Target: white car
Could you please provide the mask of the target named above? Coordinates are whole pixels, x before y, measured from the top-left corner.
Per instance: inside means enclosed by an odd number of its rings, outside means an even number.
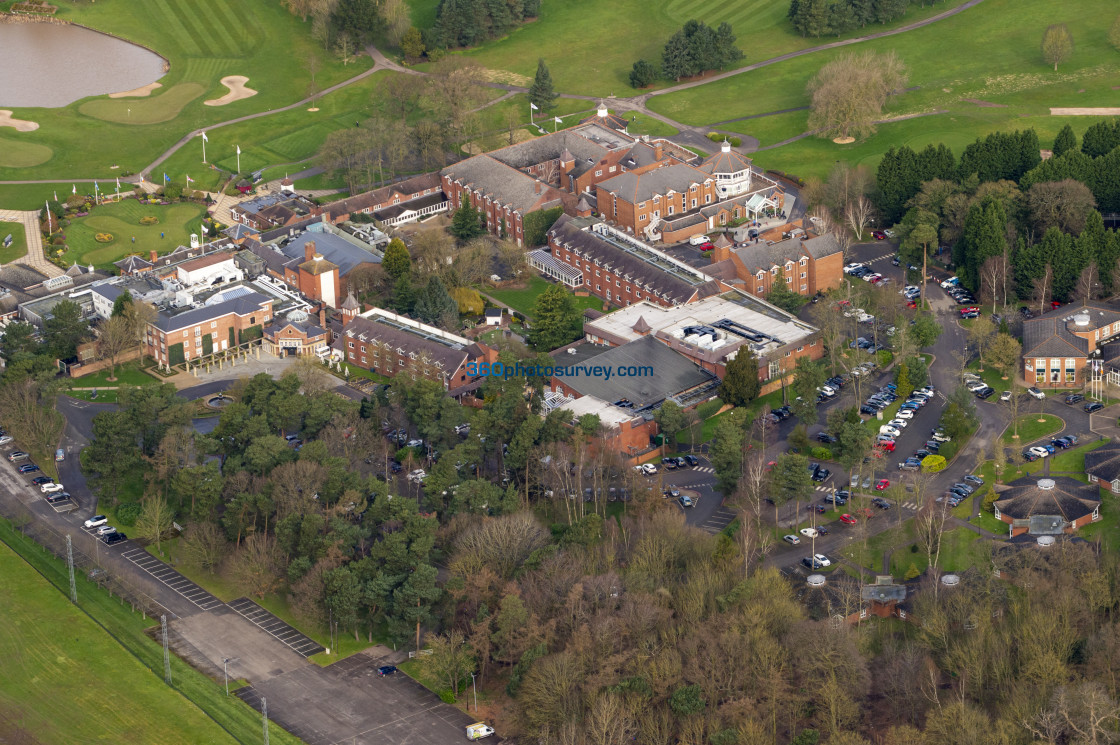
[[[875,316],[865,313],[858,315],[857,320],[858,323],[868,323],[875,320]]]
[[[951,287],[959,284],[959,278],[955,276],[941,282],[940,285],[943,289],[948,289]]]
[[[117,532],[116,531],[116,528],[112,526],[106,524],[98,527],[96,531],[96,535],[101,536]]]
[[[845,274],[851,274],[855,270],[864,266],[864,264],[857,262],[853,262],[845,266],[843,270]]]
[[[1050,453],[1046,448],[1038,446],[1030,447],[1029,452],[1041,458],[1049,457]]]
[[[107,524],[107,519],[105,515],[96,515],[84,521],[84,528],[92,528],[101,526]]]
[[[50,493],[59,492],[64,490],[64,485],[57,483],[46,483],[39,486],[43,494]]]
[[[426,471],[423,469],[415,469],[407,475],[407,480],[412,482],[421,483],[426,479]]]
[[[0,436],[0,445],[4,445],[8,444],[12,442],[14,438],[8,435]]]
[[[784,541],[793,545],[797,545],[800,544],[800,539],[796,535],[788,534],[782,537]]]
[[[823,567],[827,567],[831,565],[831,561],[825,555],[821,554],[815,554],[813,558],[814,558],[819,565]]]
[[[912,419],[914,415],[914,411],[909,409],[904,410],[897,411],[896,417],[897,419],[906,420]]]
[[[879,430],[880,434],[886,434],[892,437],[896,438],[901,435],[901,431],[898,429],[888,424],[881,426]]]
[[[908,426],[909,422],[903,419],[894,418],[888,422],[888,426],[890,426],[900,430],[904,429]]]
[[[1027,393],[1031,396],[1036,399],[1041,400],[1045,399],[1046,395],[1042,391],[1035,387],[1031,387],[1027,389]]]
[[[808,527],[806,528],[802,528],[799,532],[804,536],[811,538],[816,538],[818,535],[818,531],[814,528]]]
[[[974,392],[988,386],[982,381],[977,381],[971,380],[965,384],[966,387],[970,392]]]
[[[656,465],[650,463],[642,464],[643,473],[649,476],[655,475],[658,470]]]

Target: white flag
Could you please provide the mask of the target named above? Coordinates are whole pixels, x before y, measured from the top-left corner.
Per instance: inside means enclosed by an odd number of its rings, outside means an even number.
[[[72,185],[72,193],[75,194],[76,194],[76,184]]]
[[[236,151],[237,155],[240,155],[241,153],[240,147],[238,146],[236,146]]]
[[[208,142],[208,138],[205,132],[202,132],[201,135],[202,139],[204,142]]]
[[[117,177],[116,180],[116,187],[119,192],[120,188],[120,184],[119,177]]]
[[[558,124],[561,123],[562,123],[562,119],[559,117],[554,117],[554,122]]]
[[[207,234],[208,232],[207,226],[203,225],[201,226],[201,230],[203,234]]]
[[[187,175],[186,176],[186,182],[188,183],[192,183],[193,181],[193,179]]]
[[[531,103],[530,102],[531,110],[538,110],[538,108],[535,104]]]

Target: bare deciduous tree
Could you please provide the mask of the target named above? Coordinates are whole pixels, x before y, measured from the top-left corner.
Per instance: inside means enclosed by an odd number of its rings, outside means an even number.
[[[1100,280],[1100,271],[1096,261],[1090,261],[1082,271],[1078,278],[1075,288],[1075,296],[1085,302],[1089,302],[1098,298],[1102,287]]]
[[[862,242],[864,231],[869,224],[873,209],[871,202],[865,195],[859,194],[855,199],[847,203],[844,212],[845,221],[857,240]]]
[[[882,116],[882,109],[888,96],[905,85],[907,78],[905,66],[893,51],[883,55],[872,52],[859,54],[851,53],[845,54],[826,64],[808,84],[808,92],[811,97],[809,127],[823,137],[842,139],[852,138],[861,139],[875,133],[875,122]]]
[[[1040,315],[1046,312],[1048,304],[1053,292],[1053,267],[1047,263],[1043,275],[1033,280],[1031,301],[1038,303],[1039,311]]]
[[[185,531],[182,549],[184,559],[190,564],[212,574],[226,557],[228,549],[228,542],[223,531],[218,526],[210,521],[191,523]]]
[[[235,581],[242,590],[261,599],[281,586],[282,570],[281,553],[273,537],[264,533],[252,533],[245,538],[239,549],[232,557],[232,572]]]

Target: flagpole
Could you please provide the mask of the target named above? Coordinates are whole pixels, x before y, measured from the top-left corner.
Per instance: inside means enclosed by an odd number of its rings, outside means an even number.
[[[240,155],[241,153],[239,145],[237,147],[237,171],[239,176],[241,174],[240,165]]]
[[[51,219],[51,211],[48,202],[45,202],[46,209],[48,220],[48,237],[53,231]]]
[[[206,146],[207,138],[205,132],[202,132],[202,140],[203,162],[205,165],[206,161]]]

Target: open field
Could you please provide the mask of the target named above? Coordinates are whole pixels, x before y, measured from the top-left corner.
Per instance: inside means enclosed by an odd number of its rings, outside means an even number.
[[[1051,106],[1095,106],[1115,104],[1118,96],[1112,89],[1120,62],[1120,55],[1109,45],[1100,18],[1110,17],[1116,7],[1106,0],[1078,0],[1076,12],[1060,19],[1069,26],[1077,45],[1073,58],[1056,73],[1042,61],[1038,47],[1042,32],[1053,21],[1053,4],[1042,0],[985,0],[982,4],[920,30],[855,45],[851,50],[895,51],[910,69],[910,85],[920,89],[894,97],[888,104],[887,116],[940,111],[948,112],[919,119],[881,125],[879,133],[866,142],[843,146],[810,138],[758,155],[760,164],[813,176],[839,158],[872,165],[890,145],[945,142],[959,154],[964,145],[993,130],[1035,126],[1045,144],[1068,120],[1079,133],[1098,119],[1091,117],[1049,117]],[[819,68],[845,50],[825,50],[703,86],[650,99],[651,109],[689,124],[698,125],[807,105],[806,84]],[[802,113],[778,115],[791,126],[787,132],[775,131],[778,123],[767,117],[737,122],[720,127],[759,137],[764,146],[803,132]],[[1001,103],[1008,108],[981,107],[964,99]]]
[[[202,711],[165,684],[56,589],[6,546],[0,543],[0,586],[7,601],[0,605],[0,620],[6,632],[0,637],[0,653],[5,661],[5,673],[0,678],[0,718],[4,719],[5,742],[66,743],[103,740],[121,743],[233,743],[237,742]],[[82,593],[100,591],[81,579]]]
[[[117,203],[97,206],[88,217],[74,219],[65,231],[69,248],[62,257],[68,264],[76,262],[84,266],[92,263],[95,267],[106,268],[116,261],[132,253],[140,253],[146,257],[151,249],[163,254],[188,243],[191,231],[198,233],[204,209],[200,204],[183,203],[167,206],[140,204],[137,200],[129,199]],[[99,233],[110,233],[115,239],[107,244],[97,242],[94,237]],[[146,216],[156,216],[160,223],[153,225],[140,225],[139,220]]]
[[[159,88],[146,98],[91,98],[57,109],[25,108],[14,111],[16,117],[41,123],[37,131],[18,134],[18,141],[47,148],[31,155],[23,154],[19,163],[0,146],[0,180],[28,179],[28,167],[36,164],[35,178],[108,177],[112,165],[120,165],[120,175],[138,171],[189,130],[246,114],[277,108],[360,73],[372,63],[367,56],[345,66],[310,37],[310,25],[289,14],[280,3],[225,0],[152,0],[141,14],[126,0],[103,0],[94,4],[61,5],[59,16],[152,48],[169,60],[170,67]],[[227,75],[247,75],[258,95],[220,107],[204,106],[202,100],[220,97],[229,90],[218,81]],[[314,83],[307,70],[310,59],[318,60]]]
[[[0,243],[7,235],[12,235],[13,241],[11,247],[5,248],[0,244],[0,264],[10,263],[28,254],[25,229],[22,223],[0,221]]]
[[[835,40],[800,37],[786,19],[789,2],[769,0],[743,0],[734,3],[723,0],[658,0],[654,2],[630,0],[602,3],[591,0],[568,0],[562,3],[543,3],[539,19],[513,30],[508,36],[464,53],[487,67],[532,77],[539,57],[546,59],[558,91],[601,96],[626,96],[635,94],[627,79],[633,62],[643,58],[660,65],[661,52],[669,37],[691,19],[702,20],[714,28],[723,22],[731,23],[744,57],[739,66]],[[876,26],[847,34],[847,38],[917,21],[960,4],[964,0],[952,0],[919,7],[912,5],[902,19],[886,26]],[[660,80],[659,85],[667,86],[672,83]]]

